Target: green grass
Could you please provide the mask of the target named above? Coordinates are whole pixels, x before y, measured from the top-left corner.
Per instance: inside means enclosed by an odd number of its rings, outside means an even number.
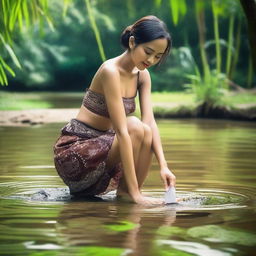
[[[224,97],[224,102],[228,104],[243,104],[252,103],[256,103],[256,94],[248,93],[239,93],[237,94]]]
[[[31,92],[27,93],[9,92],[0,92],[0,110],[12,110],[35,109],[40,109],[55,108],[54,102],[58,101],[64,104],[67,101],[71,100],[74,102],[74,106],[70,104],[75,108],[80,105],[80,103],[84,94],[83,92]],[[153,103],[170,103],[191,104],[195,103],[195,99],[194,94],[190,93],[182,92],[152,92],[152,99]],[[256,94],[248,93],[238,93],[234,95],[231,94],[224,97],[223,101],[226,105],[230,105],[252,103],[256,103]]]
[[[40,94],[36,93],[17,93],[1,92],[0,95],[0,110],[14,110],[35,109],[40,109],[51,108],[51,104],[45,100],[40,99]]]
[[[194,101],[194,94],[190,93],[180,92],[156,92],[152,93],[152,101],[155,102],[165,102],[170,103],[168,102],[177,103],[182,103],[184,102],[189,103],[193,103]]]

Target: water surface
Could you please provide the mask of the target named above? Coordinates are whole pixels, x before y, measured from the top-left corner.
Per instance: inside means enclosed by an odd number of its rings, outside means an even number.
[[[57,138],[60,128],[65,124],[51,124],[28,127],[0,127],[0,224],[0,255],[131,255],[203,255],[254,255],[256,247],[255,218],[255,201],[256,183],[255,168],[256,144],[255,123],[234,121],[186,119],[182,120],[164,120],[158,121],[166,158],[170,167],[177,177],[177,196],[185,199],[180,204],[163,206],[145,207],[117,201],[113,192],[98,200],[74,200],[69,195],[68,190],[57,175],[52,162],[52,147]],[[158,166],[155,158],[143,191],[148,196],[164,197],[164,190],[160,179]]]

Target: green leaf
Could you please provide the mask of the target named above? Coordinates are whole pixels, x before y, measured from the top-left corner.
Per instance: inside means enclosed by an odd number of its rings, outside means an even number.
[[[14,77],[15,77],[15,73],[14,72],[11,68],[4,60],[0,55],[0,61],[5,69]]]
[[[1,64],[0,66],[0,79],[1,77],[0,81],[2,85],[8,85],[8,83],[6,75],[2,66]]]
[[[179,12],[179,1],[175,0],[169,0],[169,5],[170,3],[172,17],[174,25],[177,25],[178,24]]]
[[[11,47],[10,48],[9,44],[5,43],[4,39],[2,35],[3,34],[0,34],[0,38],[3,43],[4,46],[8,52],[16,66],[20,68],[21,70],[21,66],[19,61],[18,60],[18,59],[15,54]]]
[[[185,0],[180,0],[180,6],[179,4],[180,8],[180,12],[183,17],[186,13],[187,11],[187,6]]]
[[[22,5],[23,13],[25,20],[26,26],[29,27],[30,27],[30,16],[28,10],[27,1],[23,1]]]
[[[66,16],[67,10],[71,2],[71,0],[64,0],[64,3],[62,15],[64,18]]]
[[[126,221],[120,221],[119,223],[115,224],[110,224],[104,225],[105,227],[106,228],[113,231],[122,232],[126,231],[131,230],[139,226],[139,225],[132,222]]]
[[[7,23],[8,19],[8,10],[5,4],[5,1],[2,1],[2,5],[3,11],[4,23],[6,27],[7,25],[8,21]]]
[[[125,249],[121,248],[102,247],[100,247],[102,246],[88,246],[80,248],[79,247],[78,253],[77,251],[75,255],[80,256],[119,256],[124,255]]]
[[[186,234],[186,230],[182,228],[173,226],[169,227],[171,226],[164,226],[160,227],[157,231],[157,235],[164,236],[164,237],[168,237],[173,235],[184,236]]]
[[[86,7],[88,12],[89,19],[91,24],[91,26],[95,35],[99,50],[102,61],[104,61],[106,60],[106,56],[105,55],[103,45],[101,39],[99,30],[96,23],[94,15],[90,2],[90,0],[85,0]]]

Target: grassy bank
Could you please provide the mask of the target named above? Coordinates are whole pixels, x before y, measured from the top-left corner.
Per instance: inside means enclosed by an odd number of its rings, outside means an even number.
[[[63,108],[79,108],[81,104],[84,93],[70,92],[38,92],[20,93],[0,92],[0,110],[13,110],[36,109]],[[157,105],[155,108],[156,109],[160,106],[162,110],[163,107],[170,108],[177,108],[178,105],[194,105],[196,104],[194,95],[190,93],[180,92],[166,92],[160,93],[155,91],[152,95],[152,99],[153,103]],[[230,93],[223,98],[223,104],[226,106],[233,106],[241,104],[249,104],[256,103],[256,94],[248,93]],[[138,96],[137,99],[138,102]]]

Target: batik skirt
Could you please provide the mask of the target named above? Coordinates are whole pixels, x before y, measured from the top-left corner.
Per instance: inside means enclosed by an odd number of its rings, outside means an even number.
[[[76,119],[73,119],[61,129],[61,135],[57,140],[53,148],[54,152],[54,162],[57,172],[64,182],[69,188],[71,194],[76,195],[89,196],[102,194],[117,189],[122,173],[122,167],[121,163],[117,164],[114,168],[110,169],[107,168],[106,163],[114,138],[115,134],[114,130],[101,131],[91,127],[84,123]]]

